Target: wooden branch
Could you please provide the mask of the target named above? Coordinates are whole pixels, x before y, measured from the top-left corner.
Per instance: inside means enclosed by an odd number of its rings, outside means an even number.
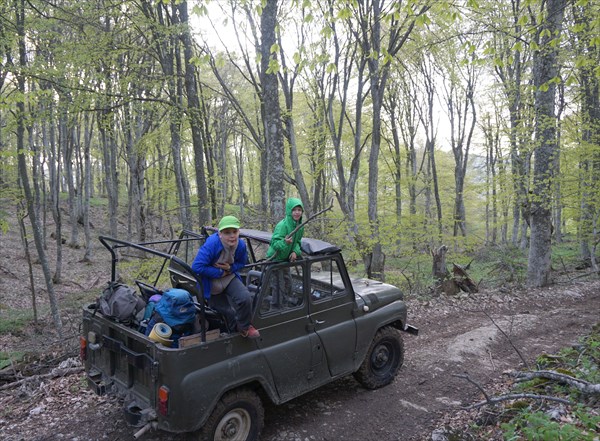
[[[527,381],[536,378],[543,378],[552,380],[563,383],[575,388],[584,393],[589,394],[600,394],[600,384],[594,384],[584,380],[575,378],[571,376],[553,371],[534,371],[530,372],[518,372],[514,374],[515,378],[519,381]]]
[[[522,393],[517,394],[507,394],[491,398],[487,400],[476,403],[469,406],[463,407],[466,411],[467,410],[478,408],[488,405],[494,405],[501,402],[505,401],[523,399],[545,400],[557,402],[568,405],[572,405],[576,404],[569,400],[557,397],[542,395]]]
[[[527,361],[516,346],[514,344],[511,339],[486,311],[482,311],[505,338],[507,339],[509,343],[513,348],[521,360],[526,368],[529,369],[529,365]]]
[[[76,373],[83,371],[83,367],[74,367],[76,368],[54,369],[48,373],[44,374],[36,375],[24,378],[20,380],[10,383],[4,385],[0,387],[0,391],[11,389],[19,386],[28,382],[32,382],[36,380],[44,379],[49,378],[54,378],[68,375]]]
[[[478,383],[471,379],[468,375],[464,374],[455,374],[452,376],[459,378],[465,379],[466,380],[477,387],[484,396],[486,400],[487,403],[491,400],[487,393],[485,391],[483,387]]]
[[[318,216],[331,209],[332,209],[333,205],[333,197],[329,206],[329,207],[326,208],[314,214],[308,218],[306,218],[308,219],[297,226],[288,234],[284,237],[287,239],[291,238],[298,230]],[[274,260],[277,255],[277,252],[276,252],[268,258],[263,261],[266,262],[270,262]]]
[[[487,405],[490,406],[497,404],[504,401],[522,399],[526,399],[545,400],[558,402],[569,405],[573,405],[576,404],[567,399],[545,395],[531,394],[525,393],[507,394],[494,397],[491,397],[487,394],[482,386],[473,380],[466,374],[455,374],[454,377],[461,378],[466,380],[477,387],[485,397],[485,400],[468,406],[463,406],[463,409],[468,410],[479,408]]]
[[[333,207],[333,199],[332,197],[330,204],[327,208],[323,209],[309,217],[306,221],[303,222],[297,226],[287,235],[286,234],[286,239],[287,239],[291,237],[301,228],[318,216],[332,209]]]

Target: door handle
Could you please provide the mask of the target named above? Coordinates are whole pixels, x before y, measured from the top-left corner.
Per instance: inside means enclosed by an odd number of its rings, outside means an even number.
[[[324,324],[325,322],[325,320],[315,320],[315,324],[320,325],[320,324]]]

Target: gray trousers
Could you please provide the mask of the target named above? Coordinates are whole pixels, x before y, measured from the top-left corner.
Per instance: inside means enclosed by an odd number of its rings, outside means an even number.
[[[224,315],[227,321],[227,326],[232,333],[238,330],[247,330],[251,323],[252,305],[252,296],[244,284],[235,276],[222,293],[215,295],[211,295],[209,302],[210,307]]]
[[[292,279],[290,269],[289,267],[285,267],[273,271],[271,278],[271,306],[282,307],[283,303],[286,294],[290,296],[292,289]]]

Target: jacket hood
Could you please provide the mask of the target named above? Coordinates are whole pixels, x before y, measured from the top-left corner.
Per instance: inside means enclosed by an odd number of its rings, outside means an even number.
[[[287,202],[286,203],[286,216],[292,216],[292,211],[296,206],[300,206],[303,210],[304,211],[303,205],[301,200],[297,198],[288,198]]]

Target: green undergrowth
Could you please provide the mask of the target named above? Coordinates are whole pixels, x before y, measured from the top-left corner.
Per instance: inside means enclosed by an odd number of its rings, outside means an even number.
[[[519,399],[502,402],[494,411],[498,416],[493,427],[473,425],[470,435],[478,439],[501,439],[507,441],[600,441],[600,394],[594,393],[584,394],[574,386],[545,378],[536,378],[525,382],[516,383],[510,393],[551,396],[568,400],[570,405],[543,399]],[[600,321],[588,336],[582,337],[576,345],[564,348],[556,354],[544,354],[538,357],[535,367],[537,371],[552,371],[594,384],[600,384]],[[502,438],[494,438],[490,435],[498,433],[499,428]]]
[[[25,327],[29,326],[33,319],[33,313],[31,309],[11,309],[10,312],[4,310],[0,311],[0,335],[10,334],[19,335]]]
[[[0,370],[12,365],[22,360],[26,352],[20,351],[16,351],[10,352],[0,351]]]

